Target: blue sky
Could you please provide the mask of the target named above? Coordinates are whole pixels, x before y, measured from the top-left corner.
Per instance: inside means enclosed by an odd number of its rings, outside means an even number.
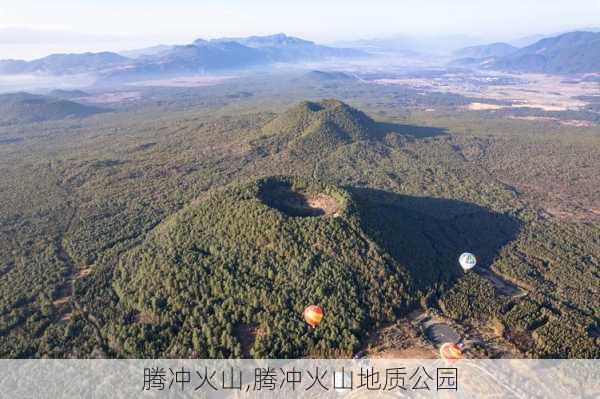
[[[122,37],[133,43],[148,44],[160,42],[183,43],[198,37],[213,37],[283,32],[322,42],[331,42],[340,40],[391,36],[399,34],[428,35],[464,34],[494,39],[507,39],[538,33],[550,33],[585,27],[597,27],[600,23],[600,0],[504,0],[500,1],[478,0],[304,0],[300,1],[250,0],[197,1],[179,0],[3,0],[0,6],[0,29],[10,27],[44,30],[60,30],[106,37]],[[51,41],[52,35],[39,35],[40,42]]]
[[[188,34],[212,37],[216,36],[274,32],[283,31],[322,40],[376,36],[410,32],[419,33],[477,33],[489,35],[509,34],[518,35],[560,30],[600,24],[600,0],[508,0],[496,1],[474,0],[370,0],[366,1],[346,0],[304,0],[300,1],[250,0],[195,1],[187,0],[97,0],[4,0],[0,6],[0,27],[21,27],[65,30],[95,34],[144,35],[160,33],[176,36]]]

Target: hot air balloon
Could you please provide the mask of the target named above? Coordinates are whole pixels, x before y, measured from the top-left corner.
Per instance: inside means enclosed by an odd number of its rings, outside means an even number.
[[[475,267],[477,261],[475,256],[471,253],[466,252],[462,254],[461,254],[459,258],[459,262],[464,271],[467,271]]]
[[[304,318],[307,323],[314,329],[321,321],[323,317],[323,311],[321,307],[315,305],[311,305],[306,307],[303,313]]]
[[[461,349],[463,344],[454,343],[448,342],[450,343],[444,343],[440,348],[440,354],[441,358],[448,361],[453,362],[457,360],[462,359],[462,353]]]

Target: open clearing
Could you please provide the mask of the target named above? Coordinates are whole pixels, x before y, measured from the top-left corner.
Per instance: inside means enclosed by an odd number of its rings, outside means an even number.
[[[276,209],[289,216],[300,217],[331,216],[335,217],[338,216],[343,207],[341,203],[333,197],[324,193],[307,193],[299,191],[294,191],[290,186],[279,186],[264,190],[261,194],[261,198],[264,203],[270,207]]]
[[[341,207],[337,200],[330,196],[322,193],[313,194],[305,195],[305,199],[307,206],[311,209],[322,211],[323,215],[331,215],[336,216],[340,210]]]
[[[106,104],[140,100],[139,99],[142,97],[140,92],[134,91],[126,91],[122,92],[110,92],[102,93],[97,95],[86,97],[81,98],[75,100],[80,100],[83,102],[97,104]]]
[[[578,110],[584,108],[589,103],[577,97],[597,95],[599,90],[598,84],[593,82],[579,81],[566,81],[560,76],[537,74],[529,74],[515,75],[496,72],[490,72],[486,75],[477,77],[477,83],[473,83],[474,77],[469,74],[453,74],[442,78],[417,78],[383,79],[374,80],[373,83],[384,85],[400,85],[432,92],[455,93],[470,97],[508,102],[506,105],[480,102],[473,102],[466,107],[471,110],[495,110],[505,108],[536,108],[548,111]],[[490,78],[506,77],[521,83],[501,84],[486,84],[486,76]]]

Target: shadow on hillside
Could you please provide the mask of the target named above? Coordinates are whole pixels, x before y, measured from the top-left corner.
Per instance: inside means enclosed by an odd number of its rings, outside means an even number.
[[[384,248],[399,262],[408,268],[419,287],[425,287],[437,282],[450,281],[461,275],[462,271],[457,261],[462,252],[473,252],[478,257],[478,268],[488,269],[494,258],[506,244],[516,238],[521,228],[520,222],[514,217],[504,214],[496,213],[474,204],[453,200],[435,198],[406,196],[380,190],[361,188],[346,188],[352,193],[361,214],[362,227],[378,244]]]
[[[449,134],[448,133],[447,129],[443,128],[413,125],[393,123],[381,122],[377,122],[378,127],[383,134],[394,133],[406,136],[411,136],[417,138],[423,138],[440,136]]]

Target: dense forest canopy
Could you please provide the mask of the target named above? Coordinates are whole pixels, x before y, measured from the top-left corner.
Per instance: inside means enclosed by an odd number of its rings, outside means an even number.
[[[149,89],[139,104],[85,118],[31,123],[0,128],[0,353],[6,357],[243,357],[350,356],[364,348],[375,331],[419,309],[470,329],[498,326],[497,338],[527,357],[598,357],[598,270],[600,255],[600,227],[593,215],[600,146],[596,130],[507,118],[502,114],[455,111],[472,100],[458,95],[369,85],[346,79],[324,82],[301,77],[296,80],[251,81],[242,86],[252,94],[242,94],[239,82],[201,91]],[[303,308],[311,303],[322,306],[326,315],[317,329],[310,329],[302,319]],[[467,249],[478,255],[477,269],[464,275],[456,260]],[[313,101],[323,97],[342,97],[365,112],[338,100]],[[566,211],[553,208],[559,200]]]

